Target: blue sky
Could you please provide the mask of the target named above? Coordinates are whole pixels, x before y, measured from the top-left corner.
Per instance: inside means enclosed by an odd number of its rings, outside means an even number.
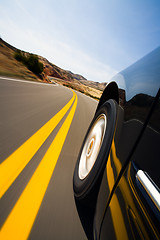
[[[151,51],[160,45],[160,0],[47,0],[43,1],[39,0],[0,0],[0,36],[6,41],[20,49],[41,55],[60,67],[73,72],[81,74],[89,80],[107,82],[111,77]]]

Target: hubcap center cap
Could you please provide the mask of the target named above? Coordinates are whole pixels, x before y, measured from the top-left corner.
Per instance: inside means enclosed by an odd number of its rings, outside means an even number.
[[[96,139],[92,138],[89,144],[87,152],[87,156],[88,158],[91,154],[93,150],[93,147],[95,140]]]

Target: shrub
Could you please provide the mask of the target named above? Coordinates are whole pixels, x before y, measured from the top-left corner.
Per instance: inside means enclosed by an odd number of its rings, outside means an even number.
[[[24,56],[20,50],[17,50],[14,55],[15,59],[21,62],[25,61],[24,60]]]
[[[27,65],[28,69],[35,73],[35,74],[39,74],[42,73],[43,69],[43,64],[39,62],[38,57],[36,55],[30,54],[27,60]]]
[[[33,54],[30,54],[27,56],[19,50],[17,51],[16,51],[14,56],[16,60],[20,61],[21,62],[25,65],[26,65],[28,69],[32,71],[33,73],[38,74],[42,73],[43,71],[43,64],[40,62],[39,61],[37,56]]]

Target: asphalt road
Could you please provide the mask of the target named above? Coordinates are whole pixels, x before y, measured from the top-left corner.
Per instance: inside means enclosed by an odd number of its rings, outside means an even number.
[[[72,180],[75,163],[86,131],[93,116],[97,105],[96,101],[78,92],[74,93],[70,90],[61,86],[3,79],[1,77],[0,82],[0,175],[0,239],[56,239],[86,239],[75,206],[72,187]]]

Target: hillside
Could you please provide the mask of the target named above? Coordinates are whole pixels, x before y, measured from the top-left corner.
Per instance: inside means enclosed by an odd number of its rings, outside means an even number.
[[[14,56],[18,49],[12,46],[0,38],[0,75],[5,76],[10,76],[31,80],[36,81],[47,82],[52,83],[50,82],[54,81],[65,86],[72,88],[81,92],[89,96],[99,99],[106,84],[107,83],[101,83],[92,81],[88,81],[87,79],[82,76],[63,69],[50,62],[45,58],[41,56],[38,56],[39,62],[41,62],[42,63],[44,68],[42,73],[38,75],[35,74],[31,71],[22,63],[16,60]],[[21,51],[21,52],[26,56],[31,54],[24,51]]]
[[[39,80],[37,76],[34,74],[26,67],[21,63],[17,61],[14,57],[15,51],[17,51],[17,49],[7,43],[0,38],[0,75],[5,76],[11,76],[25,79],[37,81]]]

